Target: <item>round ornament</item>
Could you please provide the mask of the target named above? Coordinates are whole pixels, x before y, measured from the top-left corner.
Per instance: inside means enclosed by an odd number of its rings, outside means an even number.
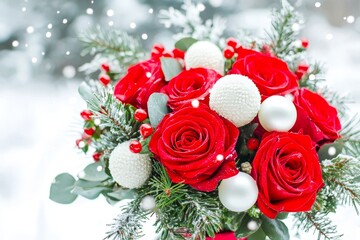
[[[131,141],[127,141],[120,144],[113,150],[110,156],[109,161],[109,166],[110,172],[115,181],[120,185],[126,188],[132,189],[141,187],[146,181],[150,176],[152,170],[150,157],[146,154],[137,154],[130,151],[129,146]]]
[[[251,122],[256,116],[260,108],[261,98],[258,88],[255,85],[248,77],[237,74],[233,74],[231,75],[227,75],[219,79],[215,84],[211,90],[210,95],[210,99],[209,103],[211,109],[215,111],[220,115],[230,121],[235,125],[239,127],[243,126]]]
[[[187,70],[193,68],[206,68],[211,69],[216,71],[223,76],[224,72],[224,58],[221,50],[214,44],[210,42],[206,41],[199,41],[188,47],[190,48],[186,51],[184,59]]]
[[[263,101],[261,105],[260,110],[258,115],[261,126],[266,130],[270,132],[271,131],[286,132],[290,130],[294,125],[296,121],[297,117],[297,112],[295,107],[292,101],[285,97],[276,95],[277,96],[272,96]]]
[[[257,199],[258,195],[258,189],[255,180],[248,174],[240,172],[238,174],[230,178],[222,180],[219,186],[219,197],[220,201],[228,210],[236,212],[242,212],[247,210],[251,208],[255,203]]]

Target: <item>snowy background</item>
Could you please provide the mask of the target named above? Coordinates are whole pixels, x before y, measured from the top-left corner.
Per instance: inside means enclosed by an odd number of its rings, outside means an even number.
[[[59,172],[70,172],[74,175],[92,160],[79,152],[75,147],[75,140],[81,132],[81,120],[78,113],[85,107],[77,93],[77,87],[84,75],[77,72],[77,68],[90,59],[80,57],[81,46],[77,39],[77,35],[86,28],[97,24],[120,28],[142,38],[145,46],[149,48],[151,44],[161,41],[171,43],[171,33],[167,30],[162,29],[157,20],[158,10],[169,6],[178,7],[182,1],[164,0],[160,1],[150,0],[85,0],[81,1],[69,0],[0,0],[0,7],[0,240],[46,240],[101,239],[107,229],[106,225],[118,212],[118,208],[109,206],[103,198],[92,201],[79,198],[71,205],[62,205],[51,202],[48,198],[50,183]],[[351,111],[360,113],[360,0],[298,0],[293,2],[306,17],[306,26],[302,34],[310,40],[309,52],[311,56],[326,63],[328,84],[335,90],[350,94],[356,102],[351,107]],[[253,1],[237,0],[211,0],[198,2],[205,8],[204,17],[209,17],[215,14],[228,18],[229,32],[244,27],[256,32],[268,25],[268,19],[271,8],[278,6],[278,1],[262,0]],[[354,236],[360,236],[360,218],[351,209],[344,207],[337,214],[332,216],[340,232],[345,234],[343,239],[354,239]],[[312,234],[302,235],[301,239],[316,239]],[[151,239],[150,234],[144,239]]]

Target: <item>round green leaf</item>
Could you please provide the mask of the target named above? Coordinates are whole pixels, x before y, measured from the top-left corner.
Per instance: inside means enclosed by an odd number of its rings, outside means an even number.
[[[94,163],[90,164],[82,171],[82,172],[78,174],[79,179],[82,179],[88,181],[103,181],[109,179],[107,178],[111,178],[105,173],[105,168],[101,163],[97,162]]]
[[[252,219],[247,213],[244,218],[242,220],[238,228],[235,233],[237,238],[245,238],[256,232],[260,227],[261,225],[261,220],[259,219]],[[249,230],[248,225],[251,221],[255,221],[257,225],[257,228],[255,229],[250,229]]]
[[[69,174],[67,173],[62,173],[55,177],[55,178],[50,188],[50,194],[49,198],[57,203],[66,204],[72,203],[77,197],[77,194],[72,193],[72,191],[74,187],[75,182],[75,178]]]
[[[263,216],[262,219],[263,220],[262,225],[262,229],[267,236],[272,240],[289,240],[290,238],[287,226],[281,221],[277,219],[272,219],[268,218],[265,216]]]
[[[148,105],[148,113],[150,121],[150,122],[153,128],[156,128],[166,114],[169,112],[167,107],[168,97],[166,94],[158,93],[153,93],[149,98],[147,105]]]
[[[179,40],[175,43],[175,48],[179,49],[183,51],[187,51],[190,46],[196,42],[197,42],[197,40],[191,37],[185,37],[187,38],[183,38]]]

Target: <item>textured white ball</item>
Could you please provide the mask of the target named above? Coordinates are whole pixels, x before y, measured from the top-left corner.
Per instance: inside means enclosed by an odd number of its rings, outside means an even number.
[[[211,109],[215,111],[220,115],[232,122],[232,123],[238,127],[244,126],[252,121],[256,116],[259,110],[261,101],[261,97],[258,89],[252,81],[248,77],[236,74],[231,75],[227,75],[218,80],[215,84],[211,90],[210,95],[210,99],[209,103]]]
[[[230,178],[222,180],[219,186],[218,191],[220,201],[228,210],[236,212],[241,212],[246,211],[252,207],[255,203],[257,199],[258,195],[258,189],[255,180],[248,174],[240,172],[238,174]]]
[[[184,59],[187,70],[191,68],[198,68],[200,67],[205,68],[212,69],[216,71],[223,76],[224,72],[224,58],[222,53],[220,49],[214,44],[210,42],[206,41],[199,41],[188,47],[190,48],[186,51]]]
[[[260,110],[258,115],[260,124],[265,130],[270,131],[286,132],[290,130],[294,125],[296,121],[297,117],[297,112],[295,107],[292,101],[285,97],[276,95],[277,96],[272,96],[263,101],[261,105]]]
[[[118,145],[112,152],[109,159],[109,166],[110,172],[115,181],[120,185],[124,187],[132,189],[141,187],[146,181],[150,176],[152,168],[151,164],[151,160],[148,154],[136,154],[131,152],[129,148],[129,141],[127,141]]]

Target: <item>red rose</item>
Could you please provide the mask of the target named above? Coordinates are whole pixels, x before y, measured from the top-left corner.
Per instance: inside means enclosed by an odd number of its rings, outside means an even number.
[[[337,110],[333,107],[322,97],[316,93],[310,91],[304,88],[303,88],[296,92],[295,95],[294,103],[297,109],[297,120],[294,126],[291,131],[298,131],[302,130],[304,134],[309,135],[315,143],[321,145],[328,142],[332,142],[339,138],[340,136],[338,132],[342,128],[338,117]]]
[[[264,98],[274,95],[281,94],[285,94],[290,92],[298,88],[297,77],[289,69],[286,63],[279,59],[274,57],[269,56],[253,50],[247,49],[238,49],[238,57],[232,68],[229,73],[232,74],[239,74],[244,75],[250,78],[255,84]]]
[[[168,95],[169,99],[168,104],[171,109],[176,110],[196,99],[208,105],[209,99],[209,91],[215,83],[221,76],[216,71],[208,69],[202,68],[196,68],[186,71],[182,72],[171,80],[168,85],[163,88],[163,91]]]
[[[162,87],[166,85],[166,82],[161,68],[161,64],[159,60],[151,59],[134,65],[128,69],[128,73],[117,83],[114,90],[114,94],[121,102],[130,104],[138,108],[147,109],[147,102],[151,94],[155,92],[159,92]]]
[[[182,182],[189,185],[198,190],[208,192],[215,190],[219,181],[226,178],[236,175],[238,171],[235,164],[235,160],[237,157],[235,146],[239,133],[238,129],[229,121],[221,118],[203,103],[197,108],[186,106],[175,112],[166,115],[157,128],[150,141],[149,147],[156,157],[163,165],[172,181],[176,183]]]
[[[259,191],[257,202],[260,211],[268,217],[273,219],[281,212],[294,212],[309,211],[316,199],[317,192],[321,189],[324,184],[322,178],[322,173],[317,153],[310,137],[301,134],[272,132],[264,135],[259,148],[252,163],[252,177],[256,180]]]

